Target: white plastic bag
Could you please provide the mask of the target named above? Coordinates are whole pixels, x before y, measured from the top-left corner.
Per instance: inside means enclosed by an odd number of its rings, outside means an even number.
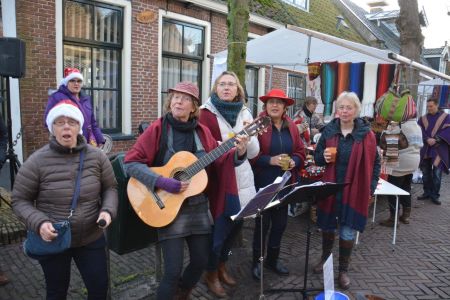
[[[413,175],[412,182],[416,184],[420,184],[423,183],[422,177],[423,175],[420,169],[416,169],[418,170],[414,171]]]

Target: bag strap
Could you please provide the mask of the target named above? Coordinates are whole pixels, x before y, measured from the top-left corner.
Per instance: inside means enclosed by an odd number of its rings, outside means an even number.
[[[82,173],[84,162],[84,158],[85,152],[83,148],[80,153],[80,157],[79,168],[76,180],[75,191],[72,198],[72,202],[70,212],[70,214],[68,218],[69,219],[72,217],[73,213],[74,212],[77,205],[78,200],[80,192],[80,181]]]

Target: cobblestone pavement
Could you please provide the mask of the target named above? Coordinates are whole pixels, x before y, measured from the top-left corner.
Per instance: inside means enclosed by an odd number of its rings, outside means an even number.
[[[428,201],[416,201],[416,197],[422,192],[421,185],[413,184],[413,209],[410,225],[400,225],[397,234],[397,242],[395,246],[391,245],[393,229],[380,226],[376,223],[388,216],[386,201],[380,198],[377,211],[375,224],[369,223],[353,253],[349,274],[352,280],[351,288],[344,292],[352,299],[356,299],[356,295],[372,294],[388,299],[450,299],[450,234],[448,217],[450,213],[450,176],[444,176],[441,193],[442,206],[437,206]],[[111,251],[110,256],[112,299],[153,299],[156,285],[154,247],[151,247],[123,255],[118,255]],[[38,264],[22,254],[20,242],[16,241],[11,244],[0,246],[0,266],[10,279],[10,283],[0,288],[0,299],[45,299],[45,285],[42,272]],[[283,238],[281,258],[291,271],[288,277],[279,277],[267,270],[264,274],[265,278],[264,288],[303,288],[305,255],[306,227],[306,214],[299,217],[290,218],[287,230]],[[260,285],[250,277],[253,221],[248,219],[244,226],[242,247],[234,249],[228,265],[232,273],[238,278],[239,284],[235,289],[227,288],[229,299],[258,299],[260,294]],[[69,295],[69,299],[86,299],[85,289],[77,270],[73,268]],[[310,257],[310,266],[314,264],[320,254],[320,233],[313,229],[311,238]],[[193,292],[192,299],[215,299],[207,290],[202,280]],[[265,293],[267,299],[303,299],[300,293],[283,292],[271,294]],[[322,276],[309,273],[307,288],[319,288],[323,286]],[[5,210],[1,210],[1,215],[6,214]],[[338,255],[336,246],[334,256]]]

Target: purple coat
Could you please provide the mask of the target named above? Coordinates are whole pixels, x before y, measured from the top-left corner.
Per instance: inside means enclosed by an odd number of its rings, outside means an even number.
[[[104,144],[105,140],[100,129],[97,125],[91,102],[89,96],[83,93],[80,93],[80,100],[78,101],[72,94],[65,85],[61,85],[58,90],[49,97],[47,105],[45,110],[44,117],[44,123],[46,127],[45,121],[50,110],[52,108],[59,102],[63,100],[69,100],[73,102],[78,106],[83,114],[84,118],[84,123],[82,128],[83,132],[83,136],[89,141],[89,131],[91,130],[96,140],[97,144]]]
[[[419,119],[418,123],[422,130],[423,143],[424,145],[421,149],[420,156],[421,154],[421,161],[426,158],[431,158],[434,166],[439,168],[443,171],[448,174],[450,165],[449,149],[450,145],[450,115],[440,111],[434,115],[426,114]],[[436,138],[440,141],[433,146],[429,146],[427,142],[428,138]]]

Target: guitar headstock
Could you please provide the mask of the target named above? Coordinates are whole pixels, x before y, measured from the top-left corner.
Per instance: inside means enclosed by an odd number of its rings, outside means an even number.
[[[252,136],[262,132],[264,130],[271,124],[271,118],[268,116],[263,116],[265,117],[260,117],[255,119],[252,123],[247,125],[242,131],[242,133],[249,135],[247,136]]]

